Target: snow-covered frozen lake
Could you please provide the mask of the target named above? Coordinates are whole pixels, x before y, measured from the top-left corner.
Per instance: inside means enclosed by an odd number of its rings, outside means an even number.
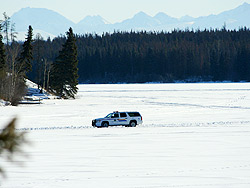
[[[29,156],[28,158],[16,157],[25,164],[21,167],[1,160],[0,165],[7,169],[7,179],[0,179],[0,188],[80,188],[84,187],[91,188],[105,187],[110,188],[153,188],[176,187],[201,188],[205,187],[220,188],[250,188],[250,83],[204,83],[200,84],[128,84],[106,85],[79,85],[79,92],[76,100],[46,100],[40,105],[23,105],[16,107],[0,107],[0,129],[14,116],[18,116],[18,130],[27,130],[27,137],[32,144],[23,148]],[[113,127],[99,129],[91,127],[91,119],[102,117],[113,111],[139,111],[143,117],[144,124],[135,128]]]

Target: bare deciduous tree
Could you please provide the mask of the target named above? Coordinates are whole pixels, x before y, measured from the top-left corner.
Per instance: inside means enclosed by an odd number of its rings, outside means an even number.
[[[9,30],[11,25],[10,18],[6,13],[6,12],[3,13],[4,19],[2,24],[3,28],[3,31],[5,35],[4,38],[6,41],[7,47],[9,44]]]

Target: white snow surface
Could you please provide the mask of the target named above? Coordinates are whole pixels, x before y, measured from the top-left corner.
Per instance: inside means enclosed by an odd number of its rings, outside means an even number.
[[[57,100],[53,99],[43,100],[43,104],[37,105],[21,105],[17,107],[5,106],[0,107],[0,128],[4,127],[12,117],[18,116],[18,131],[27,131],[27,137],[31,144],[22,148],[28,156],[16,155],[17,164],[13,164],[1,158],[1,164],[7,171],[7,179],[0,179],[0,188],[80,188],[84,187],[91,188],[105,187],[110,188],[163,188],[167,187],[208,188],[250,188],[250,83],[213,83],[183,84],[128,84],[106,85],[79,85],[79,92],[76,100]],[[104,117],[108,112],[117,111],[138,111],[142,114],[144,123],[136,128],[118,127],[112,127],[99,129],[91,127],[91,120],[95,118]]]

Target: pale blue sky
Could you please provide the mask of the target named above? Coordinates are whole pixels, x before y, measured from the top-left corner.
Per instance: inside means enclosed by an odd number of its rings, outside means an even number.
[[[170,16],[178,18],[187,15],[195,17],[206,16],[212,14],[218,14],[224,11],[232,9],[237,7],[245,2],[250,3],[250,0],[122,0],[124,1],[116,0],[0,0],[0,19],[4,18],[2,15],[4,11],[10,16],[22,8],[28,7],[35,8],[46,8],[57,12],[76,23],[88,15],[100,15],[108,21],[112,23],[119,22],[125,19],[130,18],[135,14],[141,11],[153,16],[159,12],[164,12]]]

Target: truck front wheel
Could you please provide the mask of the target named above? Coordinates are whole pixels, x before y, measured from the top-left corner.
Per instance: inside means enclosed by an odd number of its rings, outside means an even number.
[[[102,122],[102,127],[108,127],[109,125],[109,123],[107,122]]]

